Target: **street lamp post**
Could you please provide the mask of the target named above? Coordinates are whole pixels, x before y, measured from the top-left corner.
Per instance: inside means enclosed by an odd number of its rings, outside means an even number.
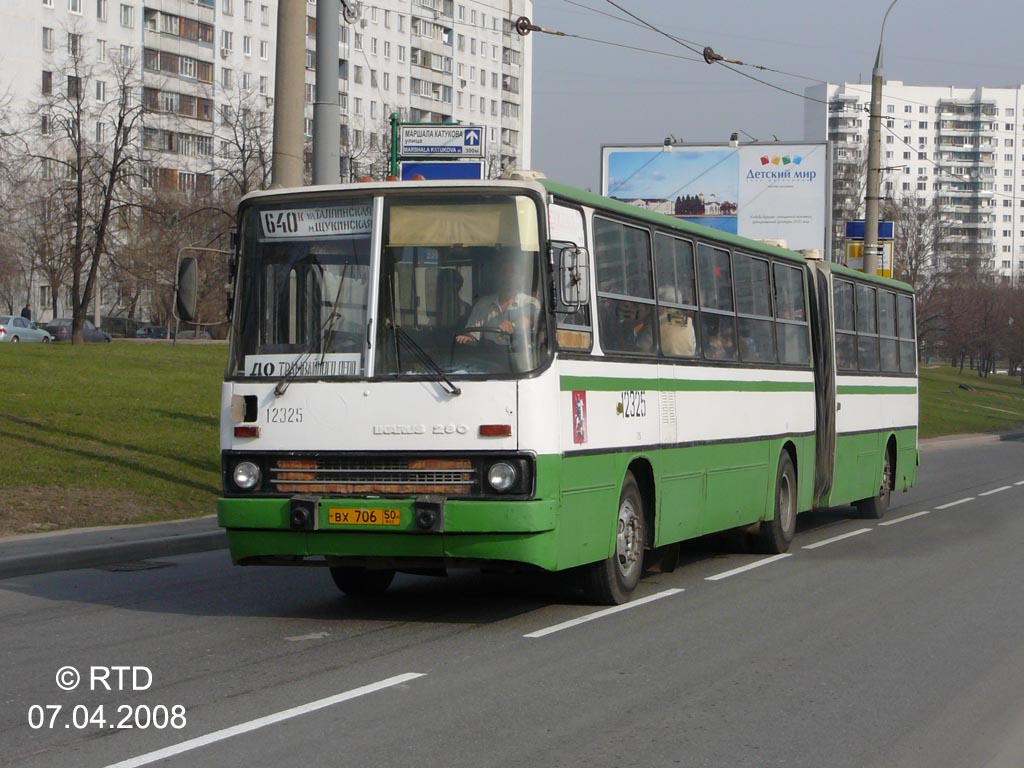
[[[872,79],[868,142],[868,167],[865,203],[864,264],[864,271],[869,274],[876,274],[878,267],[878,223],[880,194],[881,150],[881,106],[883,83],[883,43],[884,29],[889,13],[898,0],[892,0],[886,12],[882,22],[876,59],[872,73]]]

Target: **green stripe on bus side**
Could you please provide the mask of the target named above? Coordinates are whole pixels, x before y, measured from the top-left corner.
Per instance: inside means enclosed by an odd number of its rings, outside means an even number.
[[[909,394],[917,394],[917,387],[900,385],[891,386],[879,385],[838,385],[837,390],[838,394],[861,395],[886,395]]]
[[[813,382],[746,380],[680,380],[649,378],[622,378],[561,376],[560,381],[560,391],[575,391],[580,390],[597,391],[644,390],[652,391],[708,391],[793,392],[813,391]]]

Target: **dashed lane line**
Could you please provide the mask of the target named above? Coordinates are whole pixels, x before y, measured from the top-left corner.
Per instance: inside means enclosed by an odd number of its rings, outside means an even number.
[[[975,497],[968,497],[935,507],[935,510],[942,510],[946,509],[966,503],[975,499]]]
[[[925,510],[889,520],[877,524],[882,527],[894,525],[909,520],[931,514],[931,510]]]
[[[391,687],[396,686],[423,676],[423,673],[406,673],[276,713],[252,720],[174,745],[107,766],[107,768],[135,768],[146,765],[270,725]]]
[[[869,532],[873,529],[867,528],[863,528],[851,532],[834,537],[808,545],[801,547],[804,549],[814,549]]]
[[[792,556],[790,552],[781,554],[765,558],[748,564],[710,577],[706,577],[705,581],[716,581],[731,577],[751,570]]]
[[[997,488],[984,492],[978,494],[979,497],[983,497],[995,494],[1003,491],[1012,489],[1012,486],[1008,485]]]
[[[675,588],[666,590],[620,605],[605,609],[568,621],[526,634],[522,637],[534,639],[542,637],[592,621],[646,604],[656,600],[682,593],[684,590]]]

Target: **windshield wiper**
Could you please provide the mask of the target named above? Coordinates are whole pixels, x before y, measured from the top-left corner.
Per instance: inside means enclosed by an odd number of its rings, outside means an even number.
[[[435,375],[436,379],[451,395],[456,396],[461,395],[461,389],[448,378],[443,370],[426,351],[422,349],[402,327],[393,323],[389,323],[399,342],[429,371]]]
[[[346,262],[343,268],[337,293],[330,313],[320,326],[317,332],[308,343],[306,348],[275,385],[274,392],[276,397],[282,396],[310,356],[315,352],[318,345],[321,349],[320,363],[323,364],[326,351],[326,337],[332,331],[334,323],[339,316],[338,309],[344,287],[346,274],[349,264]],[[319,263],[314,262],[315,266],[320,267]]]

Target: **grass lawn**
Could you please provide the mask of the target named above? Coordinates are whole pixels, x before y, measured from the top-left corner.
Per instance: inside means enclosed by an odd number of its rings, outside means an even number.
[[[212,514],[220,488],[218,433],[219,392],[227,355],[225,345],[114,342],[74,347],[68,344],[0,344],[0,368],[3,384],[0,411],[0,439],[4,448],[0,487],[0,535],[63,528],[173,519]],[[948,367],[921,368],[921,433],[923,437],[1010,429],[1024,426],[1024,389],[1017,379],[993,375],[986,379]]]
[[[0,438],[3,445],[3,470],[0,474],[0,535],[49,529],[185,518],[213,513],[220,486],[218,435],[219,392],[228,353],[225,345],[114,342],[74,347],[69,344],[0,344],[0,370],[3,374]]]
[[[958,369],[948,366],[922,366],[920,374],[921,437],[928,437],[956,434],[991,432],[1024,427],[1024,387],[1018,377],[991,374],[986,378],[979,377],[977,373],[966,369],[961,375]]]

